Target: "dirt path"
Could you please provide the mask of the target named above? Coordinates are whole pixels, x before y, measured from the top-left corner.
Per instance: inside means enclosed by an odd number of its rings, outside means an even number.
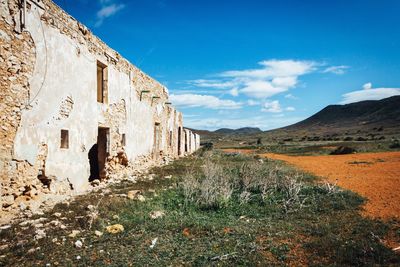
[[[343,155],[303,156],[291,156],[279,154],[268,153],[260,155],[269,158],[285,161],[301,169],[321,177],[332,183],[337,182],[338,186],[354,191],[367,198],[364,214],[371,217],[386,219],[395,218],[400,219],[400,152],[381,152],[379,153],[367,153]],[[235,152],[250,153],[249,151],[223,150],[227,152]]]

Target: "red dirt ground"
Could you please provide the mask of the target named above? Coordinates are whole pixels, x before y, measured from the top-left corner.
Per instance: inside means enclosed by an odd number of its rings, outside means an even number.
[[[378,153],[366,153],[343,155],[303,156],[290,156],[286,155],[269,153],[259,155],[269,158],[285,161],[303,170],[324,178],[331,183],[336,183],[340,187],[354,191],[369,199],[364,207],[364,215],[386,220],[393,218],[400,219],[400,152],[380,152]],[[229,149],[225,149],[224,152],[239,152],[248,154],[255,151],[246,150],[244,151]]]

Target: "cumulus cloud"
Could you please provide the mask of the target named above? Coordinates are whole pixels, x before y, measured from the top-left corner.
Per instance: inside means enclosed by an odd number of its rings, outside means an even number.
[[[299,76],[309,73],[315,70],[317,63],[312,61],[281,60],[280,60],[265,60],[258,63],[261,67],[257,69],[239,70],[227,71],[220,74],[221,77],[227,78],[231,78],[234,82],[238,83],[239,91],[250,97],[263,98],[267,98],[280,93],[284,92],[297,85]]]
[[[278,100],[273,100],[275,101],[268,101],[264,103],[262,109],[260,110],[264,112],[277,113],[282,112],[282,109]]]
[[[119,4],[115,3],[114,4],[112,0],[100,0],[101,9],[99,10],[98,11],[96,15],[97,19],[95,25],[95,27],[100,27],[105,19],[114,15],[125,7],[125,5],[123,4]]]
[[[295,111],[295,108],[290,106],[285,109],[287,111]]]
[[[249,81],[245,83],[245,86],[239,91],[249,96],[257,98],[267,98],[282,92],[286,91],[288,88],[279,87],[275,87],[272,83],[268,81],[259,80],[255,80],[253,81]]]
[[[341,104],[345,104],[362,101],[367,100],[378,100],[396,95],[400,95],[400,88],[372,88],[372,84],[371,83],[367,83],[363,85],[363,89],[347,93],[341,96],[344,97],[340,103]]]
[[[319,63],[312,61],[290,60],[265,60],[258,63],[259,68],[251,69],[225,71],[216,75],[215,79],[201,79],[189,81],[189,84],[198,87],[208,87],[218,89],[223,89],[236,96],[241,93],[253,98],[267,98],[286,91],[294,87],[298,84],[298,78],[302,75],[309,73],[315,70]]]
[[[263,67],[258,69],[238,70],[228,71],[221,73],[221,76],[226,77],[240,77],[245,78],[268,79],[279,77],[296,77],[307,73],[315,69],[316,63],[312,61],[281,60],[266,60],[258,63]]]
[[[350,66],[341,65],[339,66],[332,66],[328,67],[321,72],[326,73],[331,73],[335,74],[340,75],[344,74],[349,67]]]
[[[183,94],[177,95],[174,94],[170,95],[170,99],[173,104],[177,106],[184,107],[199,107],[215,109],[239,109],[243,106],[241,103],[230,100],[226,100],[220,99],[214,96],[209,95],[187,94]]]

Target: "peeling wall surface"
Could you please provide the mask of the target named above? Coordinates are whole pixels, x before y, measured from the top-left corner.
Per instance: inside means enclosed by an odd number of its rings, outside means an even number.
[[[6,210],[12,207],[21,197],[25,200],[36,197],[41,193],[65,194],[69,191],[79,192],[87,190],[90,185],[89,177],[95,175],[90,161],[91,154],[98,155],[101,149],[98,134],[102,128],[105,138],[106,166],[94,180],[116,175],[124,168],[132,168],[145,162],[157,161],[162,162],[181,156],[189,155],[199,148],[201,138],[183,127],[182,114],[173,108],[168,100],[168,92],[166,88],[135,67],[91,33],[88,29],[62,10],[50,0],[32,1],[0,0],[0,60],[1,66],[0,113],[2,124],[0,129],[1,139],[0,166],[2,209]],[[98,69],[99,63],[104,69],[104,93],[104,103],[98,102]],[[91,160],[95,162],[99,158],[95,156]],[[62,136],[61,130],[68,134]],[[189,146],[187,152],[183,145]],[[179,128],[182,132],[179,139]]]

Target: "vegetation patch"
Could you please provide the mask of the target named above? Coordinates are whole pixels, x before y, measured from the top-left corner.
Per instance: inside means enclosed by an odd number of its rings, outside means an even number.
[[[359,216],[360,205],[365,201],[360,196],[330,184],[316,183],[317,178],[289,167],[280,162],[242,155],[227,155],[215,152],[199,152],[199,155],[176,161],[170,165],[152,170],[154,180],[147,178],[135,184],[125,183],[82,197],[71,203],[58,205],[41,221],[33,224],[44,224],[45,237],[35,240],[35,229],[41,227],[16,224],[0,233],[1,242],[10,246],[1,249],[0,265],[43,266],[49,264],[53,266],[140,266],[145,265],[160,266],[193,265],[197,266],[276,265],[384,265],[400,263],[400,257],[383,245],[381,241],[393,226]],[[146,201],[124,197],[131,190],[140,190]],[[114,226],[118,231],[106,231]]]

